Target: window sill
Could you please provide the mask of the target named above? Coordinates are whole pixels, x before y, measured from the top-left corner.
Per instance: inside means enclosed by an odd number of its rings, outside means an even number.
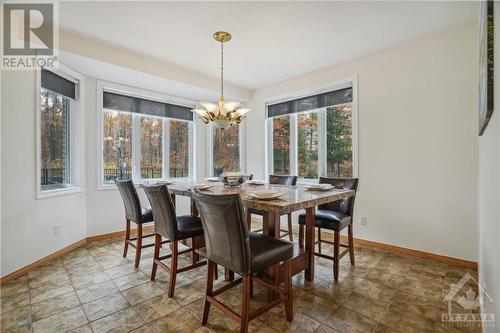
[[[42,199],[54,197],[70,195],[84,192],[84,188],[77,186],[68,186],[70,187],[47,190],[38,191],[36,199]]]
[[[145,180],[154,180],[158,182],[167,181],[171,181],[181,183],[187,183],[192,181],[192,179],[188,178],[173,178],[163,179],[157,178],[159,179],[147,179],[135,180],[133,181],[135,186],[143,185]],[[115,190],[117,189],[115,184],[113,183],[109,183],[111,184],[98,184],[97,187],[97,191],[104,191]]]

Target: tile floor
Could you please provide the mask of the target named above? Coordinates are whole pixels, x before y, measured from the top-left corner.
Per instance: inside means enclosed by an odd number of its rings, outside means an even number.
[[[109,239],[88,244],[1,287],[1,332],[78,332],[82,333],[121,332],[238,332],[239,325],[212,308],[207,326],[201,327],[200,322],[205,282],[206,266],[178,275],[175,297],[170,300],[166,295],[168,274],[160,269],[155,282],[149,280],[153,248],[144,249],[139,270],[133,267],[133,250],[126,259],[122,257],[123,243],[121,239]],[[366,247],[356,247],[356,267],[350,267],[348,256],[342,259],[339,283],[332,283],[332,262],[317,258],[315,282],[304,281],[302,273],[294,277],[294,322],[286,322],[282,305],[251,322],[250,332],[378,332],[481,332],[478,328],[443,327],[440,316],[449,309],[443,299],[450,289],[451,284],[459,281],[468,270],[428,260],[394,254]],[[221,299],[237,309],[240,303],[241,289],[233,289],[221,295]],[[252,307],[257,307],[265,301],[265,290],[256,286]],[[332,251],[325,243],[322,251]],[[189,257],[183,257],[182,262],[189,263]],[[459,304],[453,306],[461,313]],[[221,276],[217,283],[224,283]],[[163,250],[168,251],[168,245]]]

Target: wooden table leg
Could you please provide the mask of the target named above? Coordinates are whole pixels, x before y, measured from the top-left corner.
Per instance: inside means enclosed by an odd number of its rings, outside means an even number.
[[[263,234],[271,237],[279,239],[280,237],[280,214],[273,212],[263,211]],[[267,273],[272,280],[275,284],[279,284],[278,280],[277,275],[279,271],[274,267],[270,267],[267,271]],[[268,303],[278,298],[279,295],[275,292],[269,289],[268,289],[267,293]]]
[[[198,216],[198,211],[195,203],[193,199],[191,197],[190,201],[190,205],[191,215],[194,216]],[[201,247],[200,243],[200,239],[198,237],[194,237],[193,239],[192,246],[196,246],[196,248],[197,248]],[[192,262],[195,263],[199,261],[199,255],[197,252],[193,252],[192,255]]]
[[[308,253],[309,261],[308,267],[305,271],[305,279],[309,281],[314,280],[314,247],[315,237],[314,228],[315,222],[314,218],[315,212],[315,207],[311,207],[306,209],[306,230],[305,245],[305,249]]]

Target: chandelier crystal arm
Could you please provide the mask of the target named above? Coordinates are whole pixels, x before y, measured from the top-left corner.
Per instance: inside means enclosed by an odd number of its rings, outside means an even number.
[[[230,41],[232,37],[230,33],[222,31],[214,33],[213,37],[216,41],[221,43],[221,65],[220,72],[221,96],[218,102],[219,103],[199,102],[203,109],[194,109],[191,111],[198,114],[205,124],[206,123],[213,122],[216,127],[221,128],[226,128],[231,125],[240,123],[246,113],[251,110],[244,108],[239,108],[240,102],[236,101],[225,101],[224,92],[224,43]]]

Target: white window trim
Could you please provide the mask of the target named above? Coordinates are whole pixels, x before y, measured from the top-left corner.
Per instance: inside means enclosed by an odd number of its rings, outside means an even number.
[[[358,81],[357,76],[343,80],[329,83],[313,89],[302,90],[290,94],[277,96],[270,99],[265,102],[266,117],[265,121],[266,131],[266,155],[265,168],[266,180],[273,172],[272,132],[272,118],[267,118],[267,106],[273,104],[323,93],[330,91],[337,90],[351,86],[353,90],[352,103],[352,125],[353,165],[353,177],[358,177],[359,166],[358,151],[358,90]],[[296,175],[298,162],[296,149],[297,131],[297,125],[296,118],[298,113],[289,114],[290,118],[290,171],[292,175]],[[318,169],[319,176],[324,176],[326,169],[326,158],[321,158],[321,156],[326,156],[326,135],[320,135],[319,149],[318,154],[319,158]],[[326,132],[326,107],[306,111],[300,113],[318,112],[318,132]],[[304,179],[300,179],[297,183],[307,183],[314,182],[314,180]]]
[[[42,199],[73,194],[83,192],[85,188],[85,119],[84,115],[85,111],[85,99],[86,95],[85,90],[86,85],[84,76],[70,68],[58,62],[57,70],[49,69],[54,73],[76,83],[76,101],[71,100],[70,137],[71,155],[70,168],[72,184],[62,188],[46,190],[42,190],[41,183],[41,109],[41,98],[40,94],[41,88],[41,70],[37,68],[36,73],[35,105],[36,125],[36,199]]]
[[[240,156],[239,165],[240,171],[246,173],[246,123],[244,119],[239,125],[238,123],[239,131],[239,158]],[[213,132],[215,127],[212,121],[206,126],[208,127],[207,134],[207,143],[208,153],[207,151],[208,160],[206,174],[210,177],[214,177],[213,162],[213,144],[214,146],[213,137]]]
[[[103,159],[104,139],[103,135],[104,123],[103,93],[106,91],[160,102],[173,104],[192,108],[197,103],[193,100],[128,86],[108,81],[97,80],[97,96],[96,101],[98,138],[97,161],[97,167],[96,190],[112,190],[116,189],[116,184],[104,184]],[[194,122],[188,121],[189,125],[189,163],[188,168],[190,177],[180,178],[172,178],[168,177],[168,164],[164,163],[169,159],[168,153],[169,147],[166,142],[169,140],[168,132],[165,130],[169,128],[169,121],[178,119],[164,118],[160,118],[169,120],[163,122],[163,155],[162,178],[157,180],[173,179],[183,181],[189,181],[195,179],[194,171],[196,170],[194,156],[194,145],[195,135]],[[139,183],[142,181],[140,174],[140,158],[136,158],[136,154],[140,154],[140,140],[134,140],[132,147],[132,178],[134,182]],[[140,136],[140,114],[132,114],[132,132],[137,131],[135,138]]]

